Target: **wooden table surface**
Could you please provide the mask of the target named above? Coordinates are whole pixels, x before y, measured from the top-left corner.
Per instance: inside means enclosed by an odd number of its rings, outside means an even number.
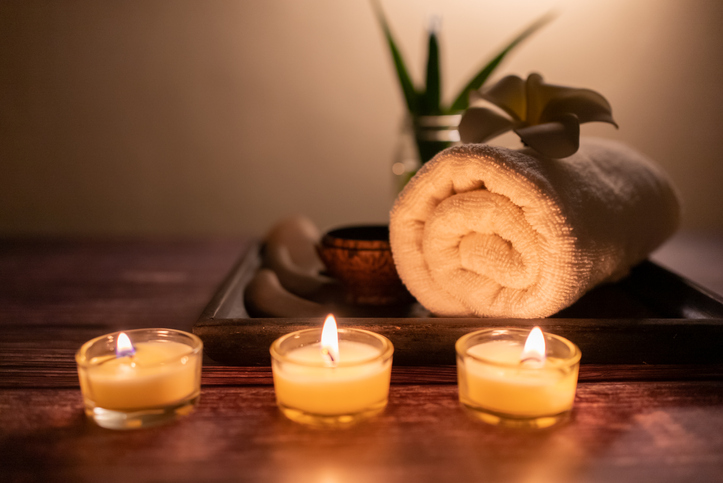
[[[0,240],[0,482],[13,481],[220,481],[354,483],[478,481],[482,482],[723,482],[723,366],[582,366],[572,421],[540,432],[496,428],[470,419],[459,407],[454,367],[394,367],[389,406],[381,416],[352,428],[338,431],[309,429],[286,420],[276,409],[269,368],[225,367],[205,360],[201,400],[195,412],[181,421],[157,428],[120,432],[99,428],[84,416],[74,360],[75,351],[90,338],[117,330],[146,327],[169,327],[189,330],[231,266],[249,245],[246,241],[154,241]]]

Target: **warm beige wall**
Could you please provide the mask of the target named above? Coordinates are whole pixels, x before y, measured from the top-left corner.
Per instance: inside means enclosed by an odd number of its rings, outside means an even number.
[[[20,0],[0,5],[0,233],[139,234],[262,233],[277,217],[296,212],[306,213],[324,228],[339,223],[385,220],[391,200],[390,162],[403,109],[385,46],[366,0],[149,1],[50,1]],[[659,161],[677,182],[687,204],[685,227],[723,229],[723,137],[718,133],[723,126],[723,2],[716,0],[526,0],[420,2],[409,0],[382,0],[416,77],[421,77],[423,29],[430,10],[443,14],[444,87],[449,97],[471,71],[517,29],[556,5],[561,16],[505,63],[498,74],[539,71],[551,82],[594,88],[608,97],[621,128],[618,132],[608,125],[584,126],[583,132],[623,139]]]

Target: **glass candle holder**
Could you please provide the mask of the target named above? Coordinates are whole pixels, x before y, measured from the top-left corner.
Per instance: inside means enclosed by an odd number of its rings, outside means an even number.
[[[572,409],[576,390],[581,353],[578,347],[567,339],[551,334],[544,334],[546,357],[542,360],[530,362],[520,360],[529,331],[515,328],[481,329],[461,337],[456,344],[458,381],[460,402],[475,417],[488,423],[516,427],[539,428],[548,427],[567,419]]]
[[[350,425],[380,413],[387,404],[392,363],[393,345],[387,338],[369,331],[357,329],[339,329],[339,360],[333,364],[324,358],[321,348],[321,332],[315,328],[290,333],[274,341],[270,348],[274,385],[278,407],[285,416],[294,421],[315,426],[337,427]]]
[[[120,332],[104,335],[86,342],[75,355],[86,415],[102,427],[113,429],[132,429],[151,426],[171,421],[192,411],[199,398],[202,361],[202,341],[195,335],[177,330],[153,328],[124,331],[134,347],[134,352],[117,354]]]

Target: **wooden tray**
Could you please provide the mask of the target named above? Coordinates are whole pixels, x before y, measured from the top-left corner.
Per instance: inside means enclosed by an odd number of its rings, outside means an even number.
[[[564,336],[578,345],[582,352],[582,363],[607,364],[684,364],[723,363],[723,298],[649,261],[645,261],[633,269],[630,275],[620,282],[599,287],[591,291],[573,305],[550,318],[530,319],[406,317],[399,314],[425,313],[418,307],[368,310],[358,316],[338,318],[339,326],[361,328],[384,334],[395,346],[394,364],[428,366],[455,363],[454,343],[464,334],[485,327],[532,327],[538,324],[545,331]],[[321,327],[323,319],[295,318],[253,318],[247,313],[243,298],[244,289],[260,266],[261,262],[258,244],[240,259],[194,325],[193,332],[203,340],[205,353],[215,360],[226,364],[250,366],[270,364],[269,348],[273,340],[289,332],[305,328]]]

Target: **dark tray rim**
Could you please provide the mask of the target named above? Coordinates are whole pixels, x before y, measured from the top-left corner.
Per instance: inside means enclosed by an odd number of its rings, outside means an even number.
[[[364,328],[378,332],[390,338],[395,346],[395,362],[404,365],[427,365],[454,364],[454,341],[463,334],[485,327],[532,327],[539,324],[544,330],[569,338],[583,350],[583,363],[723,363],[723,351],[718,350],[723,337],[723,297],[650,261],[645,261],[635,269],[645,271],[646,283],[639,287],[644,296],[656,298],[659,302],[681,307],[680,316],[671,318],[556,318],[530,319],[492,318],[459,318],[339,317],[339,326]],[[260,243],[254,243],[238,260],[204,309],[193,328],[193,332],[204,340],[205,349],[211,358],[221,362],[239,365],[268,365],[268,347],[277,337],[298,329],[320,327],[323,321],[311,318],[279,318],[227,317],[225,311],[230,297],[239,294],[260,265]]]

